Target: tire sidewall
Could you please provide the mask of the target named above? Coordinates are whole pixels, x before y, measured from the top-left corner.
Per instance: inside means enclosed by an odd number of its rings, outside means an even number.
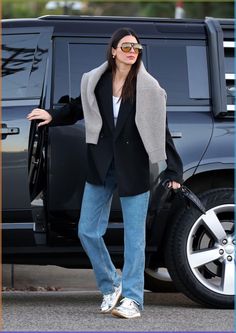
[[[167,265],[171,277],[178,290],[183,292],[193,300],[208,306],[227,308],[233,306],[233,296],[223,295],[213,291],[208,288],[198,280],[194,273],[192,271],[189,264],[187,254],[187,244],[189,235],[198,218],[202,215],[196,208],[192,207],[185,210],[181,217],[175,222],[170,232],[170,235],[168,243],[167,256]],[[223,204],[230,204],[234,203],[233,198],[233,189],[217,189],[206,192],[200,196],[199,196],[207,210]]]

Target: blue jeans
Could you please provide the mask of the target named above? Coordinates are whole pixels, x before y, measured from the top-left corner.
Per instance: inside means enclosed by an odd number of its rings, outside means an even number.
[[[108,294],[114,292],[114,287],[119,285],[122,281],[122,296],[130,298],[137,302],[142,310],[143,306],[145,254],[145,239],[146,219],[149,197],[149,191],[137,195],[120,198],[122,208],[124,227],[124,264],[122,273],[122,277],[118,274],[115,267],[112,262],[108,251],[104,242],[103,237],[107,229],[112,199],[113,194],[117,186],[114,174],[114,169],[110,169],[106,178],[104,186],[90,184],[86,182],[83,198],[79,226],[79,237],[83,247],[89,257],[95,273],[96,280],[98,287],[103,294]]]

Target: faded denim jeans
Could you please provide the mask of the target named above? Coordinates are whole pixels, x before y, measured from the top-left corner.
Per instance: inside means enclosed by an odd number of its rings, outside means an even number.
[[[149,191],[137,195],[125,197],[120,197],[123,216],[124,228],[124,264],[121,278],[111,260],[109,253],[104,242],[103,237],[107,228],[113,194],[117,186],[114,174],[114,169],[111,168],[107,175],[104,186],[90,184],[86,183],[82,202],[81,213],[79,224],[79,237],[83,247],[89,257],[94,270],[97,284],[102,294],[108,294],[114,292],[114,288],[122,282],[122,296],[130,298],[137,302],[142,310],[143,306],[145,254],[145,240],[146,220],[149,198]]]

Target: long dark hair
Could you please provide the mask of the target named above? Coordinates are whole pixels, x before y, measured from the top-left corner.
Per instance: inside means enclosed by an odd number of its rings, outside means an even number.
[[[108,47],[107,53],[108,69],[112,71],[113,75],[116,71],[116,63],[114,58],[113,57],[112,52],[112,48],[116,49],[119,42],[122,38],[128,35],[134,36],[139,44],[141,42],[140,41],[138,37],[134,31],[132,29],[128,28],[122,28],[115,31],[112,36],[109,44]],[[130,99],[132,101],[134,100],[136,87],[136,80],[142,57],[142,53],[139,53],[136,61],[132,66],[128,74],[123,87],[121,95],[122,100],[126,100]]]

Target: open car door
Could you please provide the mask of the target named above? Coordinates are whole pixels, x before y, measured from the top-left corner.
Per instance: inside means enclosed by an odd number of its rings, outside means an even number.
[[[42,136],[38,133],[36,125],[29,122],[26,117],[31,110],[38,107],[42,107],[42,98],[49,57],[53,27],[30,27],[30,33],[28,27],[11,28],[8,23],[3,22],[2,39],[2,82],[3,86],[2,95],[2,122],[1,126],[2,142],[2,172],[3,224],[2,226],[4,237],[3,236],[4,248],[23,245],[26,246],[35,245],[35,239],[34,235],[37,228],[35,219],[31,204],[32,199],[36,197],[36,193],[39,192],[42,185],[39,175],[42,171],[42,167],[35,169],[38,160],[33,160],[32,155],[33,147],[35,147],[35,138],[41,142]],[[42,145],[37,145],[37,155],[40,147],[42,151]]]

